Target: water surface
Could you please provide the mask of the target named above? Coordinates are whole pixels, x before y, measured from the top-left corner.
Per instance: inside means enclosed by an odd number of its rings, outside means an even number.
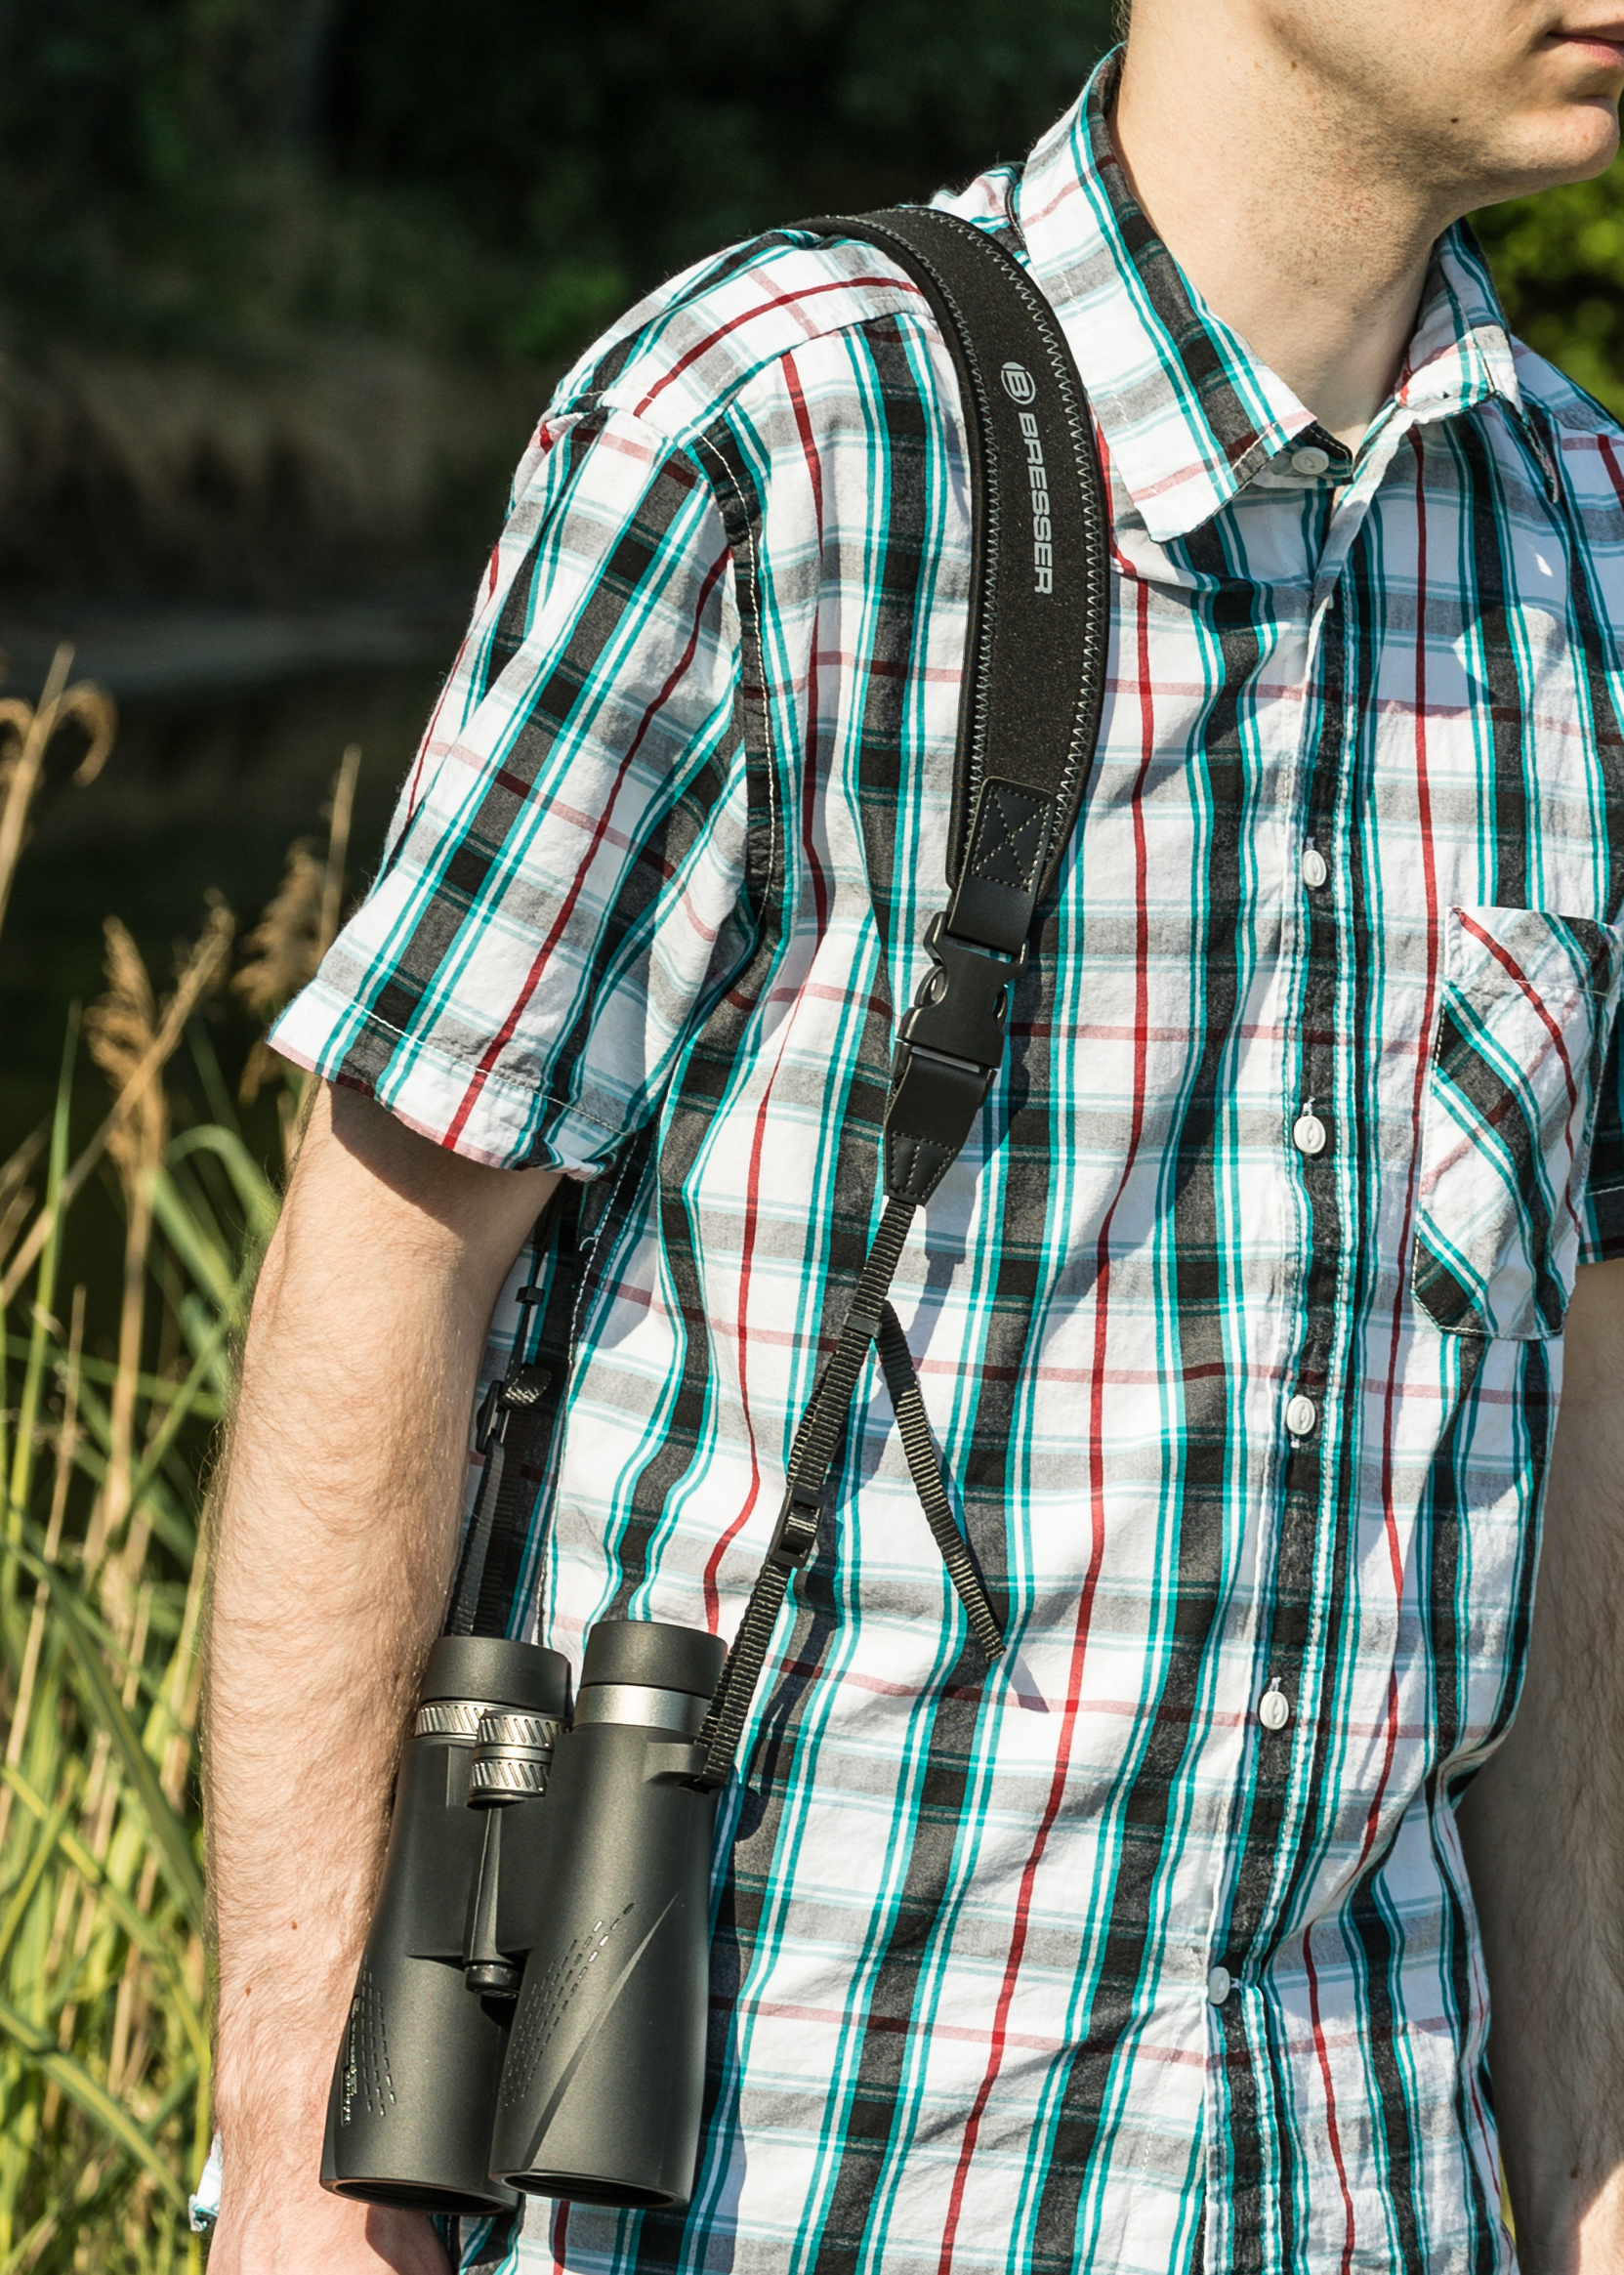
[[[117,914],[136,938],[160,991],[172,982],[177,946],[196,937],[211,891],[220,892],[247,930],[277,887],[288,843],[301,836],[325,844],[324,808],[344,745],[357,741],[363,749],[352,844],[351,893],[357,892],[376,864],[387,821],[455,642],[447,641],[443,661],[312,671],[269,684],[125,700],[116,746],[100,779],[82,790],[67,786],[65,762],[57,766],[38,803],[0,943],[0,1159],[47,1114],[56,1083],[68,1007],[102,990],[103,917]],[[212,1008],[208,1027],[232,1084],[254,1029],[229,1001]],[[94,1070],[83,1069],[77,1125],[87,1135],[105,1094]],[[177,1068],[183,1090],[194,1082],[194,1069]]]

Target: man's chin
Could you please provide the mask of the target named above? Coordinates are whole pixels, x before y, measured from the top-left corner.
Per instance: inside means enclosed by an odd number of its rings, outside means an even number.
[[[1569,137],[1570,162],[1552,175],[1550,186],[1593,179],[1607,170],[1617,157],[1620,145],[1620,124],[1616,104],[1599,98],[1576,106]]]
[[[1594,178],[1605,172],[1617,156],[1621,140],[1617,107],[1603,98],[1573,103],[1557,123],[1543,122],[1502,152],[1502,164],[1485,170],[1485,193],[1477,202],[1484,204],[1498,203]]]

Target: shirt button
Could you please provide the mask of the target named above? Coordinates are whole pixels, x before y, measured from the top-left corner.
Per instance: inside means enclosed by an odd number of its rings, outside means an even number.
[[[1294,451],[1291,457],[1291,464],[1295,471],[1305,476],[1320,477],[1329,469],[1330,461],[1328,453],[1317,446],[1309,445]]]
[[[1303,854],[1301,867],[1304,882],[1312,890],[1317,890],[1327,882],[1328,866],[1320,853],[1311,845]]]
[[[1297,1438],[1305,1438],[1312,1434],[1317,1422],[1317,1409],[1313,1401],[1299,1393],[1291,1399],[1286,1410],[1286,1423],[1291,1435]]]
[[[1324,1123],[1312,1113],[1311,1107],[1305,1110],[1294,1124],[1292,1134],[1297,1149],[1306,1156],[1314,1157],[1323,1152],[1327,1144],[1328,1134]]]
[[[1206,1994],[1209,2001],[1216,2006],[1221,2006],[1227,2001],[1231,1990],[1231,1978],[1228,1969],[1221,1964],[1210,1969],[1207,1981]]]
[[[1272,1685],[1264,1695],[1259,1706],[1259,1718],[1265,1728],[1272,1732],[1282,1730],[1289,1720],[1291,1711],[1289,1701],[1276,1685]]]

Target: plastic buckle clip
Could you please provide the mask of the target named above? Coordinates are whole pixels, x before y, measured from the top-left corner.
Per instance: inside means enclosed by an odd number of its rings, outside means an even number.
[[[792,1484],[787,1491],[768,1556],[768,1561],[786,1569],[799,1569],[805,1564],[815,1544],[822,1508],[822,1495],[809,1486]]]
[[[480,1455],[487,1453],[493,1441],[500,1441],[505,1435],[508,1412],[503,1397],[504,1381],[500,1376],[491,1378],[477,1411],[475,1434],[476,1447]]]
[[[485,1453],[492,1442],[504,1443],[509,1419],[514,1411],[533,1407],[546,1390],[552,1378],[552,1369],[533,1361],[521,1369],[516,1377],[497,1377],[489,1383],[477,1412],[475,1442],[479,1453]]]
[[[995,1073],[1004,1057],[1010,989],[1023,969],[1028,955],[1024,942],[1016,957],[1007,957],[945,931],[945,912],[937,912],[931,920],[923,943],[934,961],[899,1028],[900,1043]]]

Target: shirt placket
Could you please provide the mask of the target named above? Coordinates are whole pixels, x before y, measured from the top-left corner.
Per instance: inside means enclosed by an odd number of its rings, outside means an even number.
[[[1349,558],[1399,438],[1395,432],[1340,493],[1313,574],[1301,661],[1301,729],[1294,766],[1282,775],[1282,880],[1293,901],[1281,928],[1281,952],[1295,966],[1290,1046],[1282,1052],[1279,1137],[1284,1174],[1292,1181],[1300,1235],[1295,1255],[1282,1260],[1282,1294],[1298,1313],[1285,1366],[1274,1388],[1270,1540],[1262,1544],[1251,1678],[1229,1853],[1215,1914],[1208,1994],[1212,2014],[1211,2122],[1227,2131],[1241,2073],[1252,2075],[1251,2097],[1265,2105],[1272,2089],[1255,1990],[1294,1901],[1312,1842],[1313,1813],[1335,1777],[1338,1622],[1351,1595],[1344,1577],[1354,1497],[1343,1468],[1351,1440],[1344,1264],[1360,1232],[1351,1102],[1355,1095],[1354,1032],[1345,1013],[1353,963],[1346,801],[1357,722],[1349,704]],[[1248,2189],[1237,2171],[1227,2176],[1225,2258],[1246,2257],[1245,2229],[1270,2221],[1263,2179]]]
[[[1350,687],[1350,560],[1375,497],[1414,419],[1396,410],[1372,437],[1335,509],[1314,574],[1303,674],[1302,735],[1283,826],[1290,834],[1282,868],[1296,907],[1281,936],[1301,977],[1294,1000],[1296,1049],[1283,1054],[1279,1143],[1296,1191],[1302,1242],[1285,1278],[1299,1307],[1294,1355],[1277,1388],[1272,1554],[1262,1576],[1248,1729],[1226,1898],[1214,1941],[1228,1982],[1245,1986],[1267,1965],[1311,1862],[1318,1811],[1330,1804],[1339,1740],[1334,1711],[1354,1502],[1349,1449],[1357,1439],[1348,1402],[1359,1395],[1348,1359],[1345,1274],[1363,1235],[1358,1161],[1362,1134],[1353,1126],[1357,1022],[1349,1016],[1357,975],[1349,851],[1349,785],[1359,722]]]

